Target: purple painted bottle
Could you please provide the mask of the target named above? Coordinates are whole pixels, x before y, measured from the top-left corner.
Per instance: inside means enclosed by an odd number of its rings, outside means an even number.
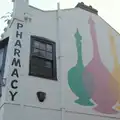
[[[93,58],[90,63],[86,66],[86,70],[90,72],[91,74],[92,72],[92,76],[94,81],[94,92],[92,96],[93,101],[97,104],[97,106],[93,108],[97,111],[101,113],[108,114],[113,114],[118,112],[114,110],[113,107],[116,104],[118,97],[117,84],[114,82],[116,82],[112,75],[110,73],[104,65],[101,60],[98,50],[97,37],[96,35],[95,24],[91,17],[90,17],[88,21],[88,22],[90,26],[90,33],[92,38],[93,46]],[[111,90],[110,81],[112,81],[114,90],[112,88]]]

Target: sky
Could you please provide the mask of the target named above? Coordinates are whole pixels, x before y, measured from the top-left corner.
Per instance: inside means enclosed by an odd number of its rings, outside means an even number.
[[[98,14],[106,21],[115,29],[120,33],[120,15],[119,13],[120,9],[119,5],[120,7],[120,0],[29,0],[29,4],[35,7],[39,8],[43,10],[50,10],[57,9],[57,2],[60,2],[60,7],[61,9],[70,8],[74,8],[78,2],[83,2],[87,5],[91,5],[96,9],[98,10]],[[0,17],[4,15],[6,14],[4,13],[11,12],[13,7],[13,3],[11,1],[13,0],[1,0],[0,5]],[[4,20],[0,19],[0,34],[2,33],[4,28],[7,25],[4,22]]]

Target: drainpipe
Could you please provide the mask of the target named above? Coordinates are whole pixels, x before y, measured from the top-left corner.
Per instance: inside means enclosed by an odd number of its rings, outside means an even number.
[[[60,91],[61,105],[60,103],[61,107],[60,105],[61,109],[61,120],[64,120],[65,115],[64,100],[64,83],[62,77],[62,62],[61,47],[60,32],[60,18],[61,20],[60,15],[60,3],[57,3],[57,43],[56,41],[57,45],[57,57],[58,63],[57,61],[58,65],[58,80],[60,83],[60,87],[61,93]]]

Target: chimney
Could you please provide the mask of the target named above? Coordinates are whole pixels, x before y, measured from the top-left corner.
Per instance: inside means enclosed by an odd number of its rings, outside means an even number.
[[[88,6],[86,5],[82,2],[80,3],[78,3],[75,7],[77,8],[78,7],[84,10],[88,11],[97,15],[98,15],[98,11],[91,6],[92,5]]]

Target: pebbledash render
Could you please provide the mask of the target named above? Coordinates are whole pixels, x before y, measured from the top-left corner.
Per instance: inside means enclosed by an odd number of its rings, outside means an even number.
[[[51,11],[44,11],[29,5],[28,0],[13,0],[14,7],[11,20],[8,22],[8,26],[5,30],[0,41],[0,120],[115,120],[120,119],[120,35],[98,15],[98,11],[91,6],[86,6],[83,2],[79,3],[73,9],[60,9],[60,6],[58,2],[58,9]]]

